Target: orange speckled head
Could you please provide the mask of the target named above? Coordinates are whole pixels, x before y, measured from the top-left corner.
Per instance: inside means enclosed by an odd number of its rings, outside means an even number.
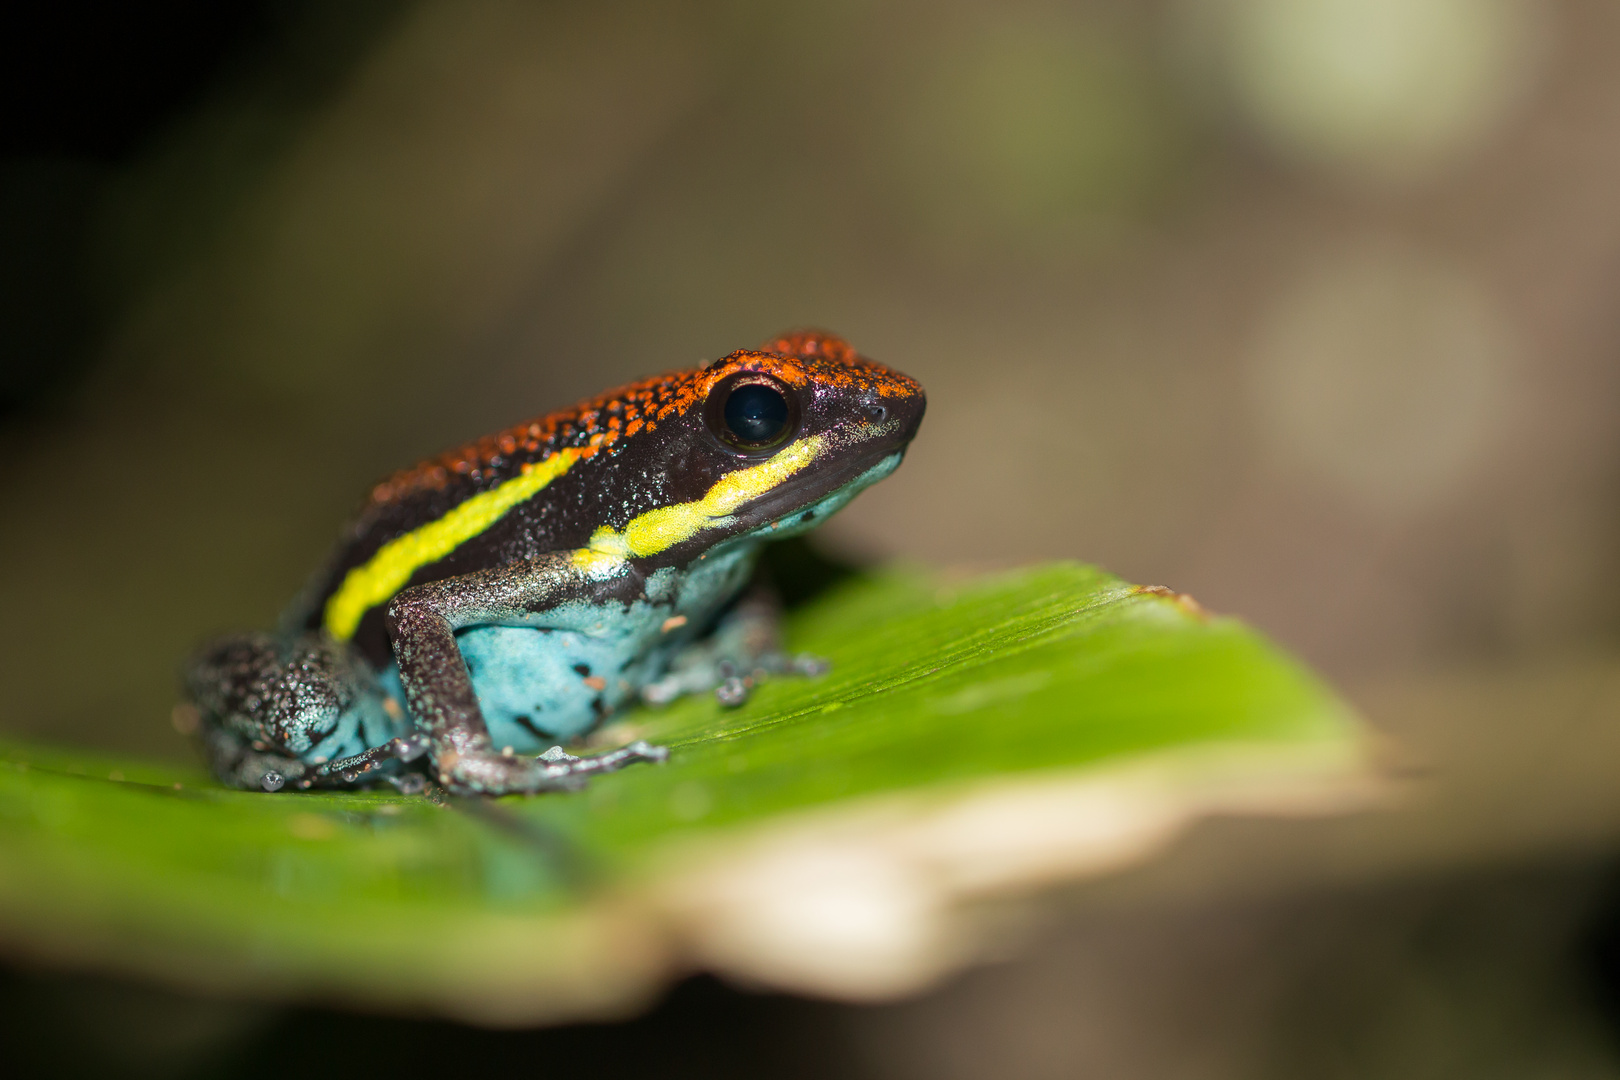
[[[693,507],[692,513],[725,513],[727,525],[705,526],[707,536],[720,532],[743,533],[768,527],[772,535],[805,529],[896,468],[920,424],[927,403],[920,384],[903,374],[861,357],[842,339],[818,331],[800,331],[771,340],[762,349],[738,351],[713,363],[691,385],[692,398],[670,423],[678,424],[685,448],[674,434],[661,446],[648,445],[647,478],[664,477],[672,500]]]
[[[914,434],[926,401],[921,387],[913,378],[861,357],[844,339],[822,331],[800,329],[765,342],[761,349],[737,351],[705,367],[654,376],[607,392],[575,406],[524,423],[457,448],[391,476],[371,491],[371,506],[390,503],[419,492],[443,489],[460,481],[478,487],[505,478],[523,466],[569,448],[585,456],[622,451],[630,441],[643,441],[673,419],[684,417],[709,399],[716,385],[742,371],[772,377],[797,390],[808,415],[823,411],[837,399],[871,399],[877,408],[904,413],[910,419],[909,432]]]
[[[861,357],[843,339],[818,331],[797,331],[765,343],[760,350],[739,351],[717,361],[704,371],[713,378],[701,390],[706,395],[715,383],[727,375],[740,370],[756,371],[769,374],[796,388],[843,393],[862,393],[898,399],[912,398],[922,394],[922,388],[914,379]]]

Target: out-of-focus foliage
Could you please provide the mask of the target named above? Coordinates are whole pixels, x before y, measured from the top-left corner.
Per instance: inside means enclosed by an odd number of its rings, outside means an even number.
[[[1620,240],[1620,5],[1599,0],[896,0],[765,5],[565,0],[145,1],[11,6],[3,27],[56,18],[55,51],[22,32],[0,34],[7,102],[0,176],[0,392],[12,410],[0,424],[0,731],[184,761],[188,751],[166,723],[181,658],[211,631],[270,625],[371,483],[399,465],[641,374],[714,356],[799,324],[827,325],[928,386],[931,412],[904,470],[827,525],[819,538],[847,554],[976,565],[1081,557],[1241,614],[1333,676],[1418,762],[1432,765],[1403,812],[1315,826],[1211,826],[1140,879],[1129,903],[1108,906],[1119,881],[1096,885],[1066,947],[965,981],[959,998],[859,1014],[876,1075],[1390,1075],[1613,1074],[1571,973],[1616,832],[1613,655],[1620,619],[1620,328],[1613,314]],[[71,1036],[41,1036],[45,1056],[118,1030],[181,1031],[76,1002]],[[190,89],[109,142],[99,127],[180,84]],[[1527,892],[1502,885],[1556,853],[1575,862]],[[265,1046],[310,1045],[308,1016],[298,1013]],[[400,1030],[367,1029],[415,1066]],[[327,1020],[337,1049],[357,1038],[347,1017]],[[843,1047],[836,1029],[807,1026],[817,1047]],[[668,1027],[615,1032],[664,1047]]]

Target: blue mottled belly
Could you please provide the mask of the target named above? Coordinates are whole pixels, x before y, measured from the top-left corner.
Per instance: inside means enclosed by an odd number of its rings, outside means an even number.
[[[745,585],[751,573],[757,546],[743,541],[713,553],[683,570],[663,569],[647,581],[647,599],[627,605],[614,604],[590,611],[588,631],[553,627],[478,626],[459,631],[456,637],[494,746],[532,754],[583,735],[604,718],[637,699],[642,686],[661,677],[672,657],[710,623],[715,615]],[[391,665],[380,679],[385,691],[404,703],[396,665]],[[678,631],[664,632],[670,618],[684,616]]]
[[[458,644],[466,662],[494,745],[534,753],[583,734],[600,720],[635,699],[642,685],[662,673],[674,645],[646,648],[639,627],[624,627],[624,632],[589,635],[575,631],[481,626],[458,634]]]

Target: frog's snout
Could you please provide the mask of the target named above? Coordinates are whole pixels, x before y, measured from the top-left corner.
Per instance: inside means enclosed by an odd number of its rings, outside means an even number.
[[[909,443],[917,433],[926,409],[926,398],[919,388],[916,393],[897,398],[892,397],[884,399],[875,406],[884,414],[876,423],[893,423],[898,430],[901,443]]]

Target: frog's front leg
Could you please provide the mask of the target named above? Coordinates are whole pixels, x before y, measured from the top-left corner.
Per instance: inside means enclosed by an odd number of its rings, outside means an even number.
[[[565,552],[428,583],[402,591],[389,604],[386,620],[409,710],[428,739],[440,782],[454,792],[484,794],[528,793],[579,788],[590,773],[615,770],[638,760],[662,761],[668,751],[639,742],[607,754],[584,758],[562,756],[534,759],[496,751],[455,637],[456,630],[483,625],[536,626],[582,630],[598,620],[604,605],[614,608],[641,598],[645,579],[627,561]]]
[[[745,703],[759,679],[784,674],[819,676],[830,668],[826,660],[806,654],[789,655],[783,651],[780,632],[781,606],[775,592],[764,583],[757,583],[722,615],[711,632],[677,653],[663,677],[642,687],[642,699],[652,705],[666,705],[682,695],[712,690],[723,706],[731,707]]]

